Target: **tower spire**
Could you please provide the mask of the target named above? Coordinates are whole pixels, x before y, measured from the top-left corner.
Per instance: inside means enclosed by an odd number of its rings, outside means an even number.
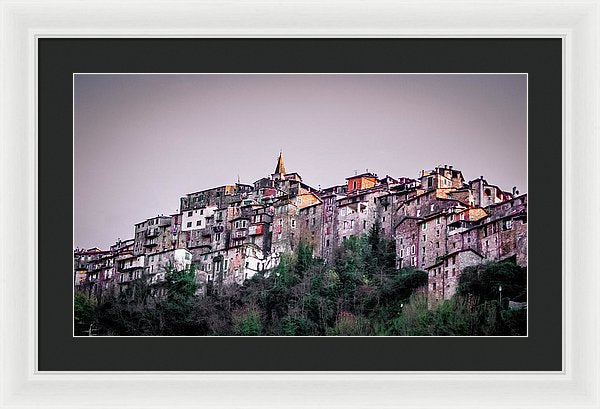
[[[282,151],[280,149],[280,152],[274,174],[285,175],[285,169],[282,155]]]

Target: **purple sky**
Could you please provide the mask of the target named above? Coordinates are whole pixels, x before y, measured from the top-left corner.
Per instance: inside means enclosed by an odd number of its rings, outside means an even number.
[[[124,239],[133,237],[133,224],[161,213],[171,214],[177,211],[180,197],[187,193],[236,182],[239,173],[242,183],[250,183],[273,172],[278,154],[282,148],[287,172],[299,172],[305,182],[315,187],[344,183],[346,177],[366,169],[383,176],[416,178],[420,170],[446,164],[462,170],[467,181],[482,176],[507,191],[516,185],[521,192],[526,192],[526,76],[521,74],[500,75],[130,75],[75,75],[75,246],[90,248],[94,246],[106,248],[118,238]]]

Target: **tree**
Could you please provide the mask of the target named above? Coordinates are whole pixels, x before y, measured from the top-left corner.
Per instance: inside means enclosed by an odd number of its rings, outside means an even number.
[[[165,317],[163,331],[167,335],[192,335],[196,332],[198,322],[194,320],[192,314],[195,304],[195,296],[199,286],[196,281],[195,267],[192,265],[186,269],[178,270],[169,265],[166,269],[165,277],[166,299],[160,306]]]
[[[74,296],[74,331],[75,335],[88,335],[91,328],[95,321],[96,305],[87,296],[77,293]]]
[[[476,297],[480,303],[493,300],[499,300],[500,294],[499,287],[502,286],[502,297],[507,300],[510,299],[516,301],[526,301],[527,297],[527,268],[518,266],[511,262],[504,261],[502,262],[491,262],[475,266],[465,268],[460,278],[457,293],[462,296],[467,296]]]
[[[236,335],[248,336],[257,336],[262,334],[262,326],[261,319],[259,313],[255,310],[249,310],[245,311],[241,311],[234,314],[233,319],[234,327],[234,331]]]

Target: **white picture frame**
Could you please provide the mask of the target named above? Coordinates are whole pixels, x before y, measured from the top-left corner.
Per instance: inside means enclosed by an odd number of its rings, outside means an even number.
[[[189,1],[6,1],[0,0],[1,22],[0,208],[2,216],[0,266],[0,408],[47,407],[126,407],[131,408],[199,406],[210,407],[439,407],[600,408],[600,283],[595,262],[600,251],[598,212],[600,205],[600,4],[599,0],[569,1],[384,1]],[[143,372],[98,373],[86,372],[39,372],[36,367],[37,255],[37,199],[36,40],[43,37],[521,37],[551,37],[564,39],[562,194],[552,192],[563,204],[563,328],[564,370],[559,372],[327,372],[311,373],[288,372],[179,372],[175,373]]]

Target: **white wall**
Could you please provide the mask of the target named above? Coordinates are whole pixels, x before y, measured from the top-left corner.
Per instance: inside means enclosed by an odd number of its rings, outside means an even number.
[[[203,208],[186,211],[182,213],[182,231],[187,231],[206,227],[206,217],[213,215],[217,207],[215,206]],[[188,227],[188,223],[192,224]],[[200,224],[197,223],[200,222]]]

